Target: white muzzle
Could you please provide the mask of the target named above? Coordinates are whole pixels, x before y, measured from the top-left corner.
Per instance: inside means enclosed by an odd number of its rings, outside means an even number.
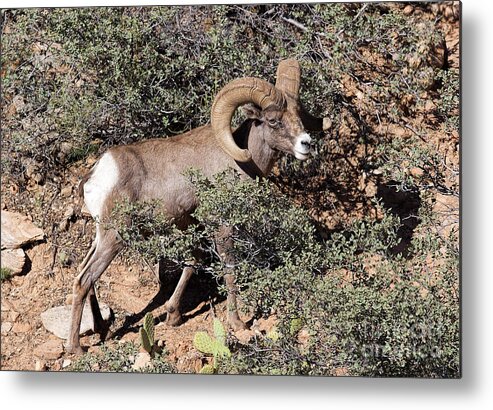
[[[311,151],[311,137],[306,133],[302,133],[297,137],[296,142],[294,148],[294,153],[295,157],[299,160],[307,160]]]

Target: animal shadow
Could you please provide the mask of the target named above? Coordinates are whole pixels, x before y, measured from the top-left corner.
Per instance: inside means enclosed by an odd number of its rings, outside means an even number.
[[[208,271],[198,268],[189,281],[181,302],[180,310],[182,313],[183,323],[203,313],[209,308],[207,301],[213,300],[217,303],[223,301],[225,297],[219,294],[217,282]],[[148,305],[139,312],[126,317],[123,324],[111,334],[111,338],[120,338],[128,333],[137,332],[139,327],[138,324],[143,317],[148,313],[163,306],[173,293],[179,280],[182,270],[178,266],[168,263],[162,263],[158,273],[160,286],[158,291]],[[163,313],[156,318],[157,322],[162,322],[166,320],[167,313]],[[199,305],[203,305],[200,309],[196,309]],[[193,313],[185,313],[193,311]]]

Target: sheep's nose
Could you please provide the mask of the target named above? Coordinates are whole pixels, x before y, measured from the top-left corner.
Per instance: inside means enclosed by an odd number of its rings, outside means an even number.
[[[311,141],[310,139],[306,139],[301,141],[301,145],[309,149],[311,146]]]

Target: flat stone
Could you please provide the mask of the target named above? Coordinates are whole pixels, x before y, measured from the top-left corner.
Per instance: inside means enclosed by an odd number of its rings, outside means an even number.
[[[19,323],[14,323],[12,330],[15,333],[26,333],[30,332],[32,328],[30,323],[21,323],[17,322]]]
[[[63,305],[65,306],[60,306],[49,309],[41,314],[42,325],[49,331],[58,337],[67,340],[71,321],[71,306]],[[90,331],[94,331],[94,324],[92,314],[89,306],[87,303],[84,307],[81,323],[80,331],[80,335],[84,335]],[[100,304],[101,315],[105,321],[109,320],[111,313],[110,308],[106,305]]]
[[[50,340],[38,346],[34,350],[34,355],[40,359],[49,360],[55,360],[61,357],[64,351],[63,346],[61,341],[55,340]]]
[[[2,322],[1,325],[1,335],[7,335],[10,331],[12,329],[13,325],[11,322]]]
[[[41,240],[44,238],[44,232],[30,221],[27,216],[18,213],[1,210],[1,249],[14,249],[19,248],[29,243]]]
[[[151,358],[148,352],[139,352],[136,357],[133,366],[132,364],[132,369],[137,370],[141,370],[146,367],[151,363]]]
[[[21,249],[1,249],[1,267],[9,269],[11,271],[12,275],[16,275],[20,274],[23,270],[25,263],[26,257],[25,252]],[[3,236],[3,230],[2,233]]]

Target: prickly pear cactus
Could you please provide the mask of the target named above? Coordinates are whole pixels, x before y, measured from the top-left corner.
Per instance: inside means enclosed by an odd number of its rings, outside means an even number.
[[[153,314],[149,312],[145,315],[144,319],[144,323],[143,327],[149,339],[149,341],[153,346],[154,344],[154,336],[155,332],[154,325],[154,319]]]
[[[153,316],[149,311],[144,318],[144,322],[143,327],[139,329],[139,335],[140,333],[142,347],[149,353],[151,353],[153,349],[154,345],[154,320]]]
[[[201,374],[214,374],[215,370],[215,369],[211,364],[207,364],[202,367],[202,369],[198,372]]]
[[[194,337],[193,344],[196,349],[203,353],[208,354],[214,354],[215,346],[214,340],[205,332],[197,332]]]
[[[213,321],[213,328],[214,334],[216,338],[220,343],[224,344],[226,340],[226,333],[224,328],[220,321],[216,318],[214,318]]]
[[[221,359],[231,356],[231,352],[225,343],[226,339],[226,332],[223,326],[219,320],[214,319],[213,324],[213,329],[215,337],[214,339],[205,332],[197,332],[194,337],[193,344],[196,349],[205,354],[212,355],[214,359],[212,364],[205,365],[199,372],[203,374],[211,374],[216,372]]]
[[[140,328],[139,332],[142,346],[149,354],[152,350],[153,345],[151,344],[147,334],[144,328]]]
[[[231,355],[229,348],[222,343],[217,340],[214,341],[213,350],[213,354],[215,359],[217,360],[222,357],[230,357]]]

